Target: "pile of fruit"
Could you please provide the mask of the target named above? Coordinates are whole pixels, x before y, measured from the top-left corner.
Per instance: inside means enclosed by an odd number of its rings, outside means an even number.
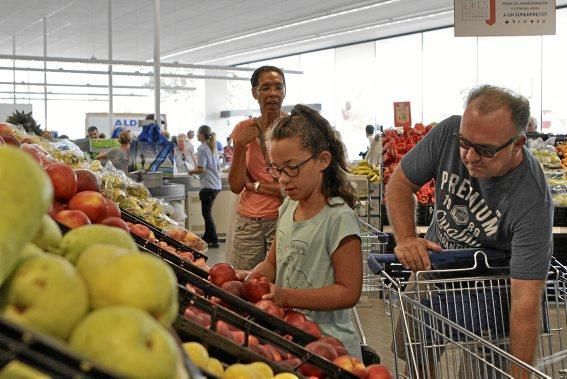
[[[562,142],[564,143],[557,144],[556,147],[557,154],[561,161],[563,168],[567,169],[567,142]]]
[[[385,188],[389,179],[397,167],[403,156],[415,146],[437,123],[432,123],[426,126],[418,122],[413,128],[409,127],[403,129],[403,133],[399,134],[395,129],[385,130],[382,141],[383,145],[383,159],[384,175],[383,180]],[[417,199],[419,204],[432,204],[435,202],[434,189],[434,183],[431,181],[423,186],[417,193]]]
[[[54,191],[48,176],[36,162],[21,150],[10,147],[0,147],[0,170],[4,182],[11,185],[0,186],[0,197],[6,202],[0,222],[0,251],[2,264],[0,270],[0,314],[8,320],[57,339],[81,355],[125,376],[175,377],[183,371],[182,352],[168,329],[178,312],[177,285],[174,273],[166,263],[156,257],[140,253],[132,237],[121,229],[104,225],[86,225],[75,228],[63,236],[56,223],[46,214],[52,203]]]
[[[226,263],[217,263],[210,268],[209,275],[209,281],[226,291],[253,304],[264,312],[281,319],[291,325],[312,335],[316,340],[306,345],[305,349],[362,378],[387,378],[391,376],[365,376],[370,372],[378,371],[388,373],[387,369],[380,365],[372,365],[367,368],[356,358],[349,355],[342,342],[331,336],[323,334],[318,324],[308,318],[301,312],[291,309],[282,309],[270,300],[261,299],[264,295],[270,293],[270,284],[267,278],[260,273],[252,273],[242,280],[237,274],[233,267]],[[325,376],[322,370],[309,364],[303,364],[299,358],[268,343],[263,343],[252,335],[248,335],[246,346],[250,349],[270,360],[275,362],[284,367],[291,369],[299,366],[299,373],[308,377],[321,378]],[[214,327],[217,332],[227,339],[240,345],[245,345],[246,332],[222,321],[218,321]],[[211,315],[194,306],[188,306],[184,312],[184,316],[205,328],[212,328]],[[230,309],[237,313],[242,311],[214,297],[210,301]],[[199,296],[204,296],[203,290],[188,283],[186,288],[191,292]],[[285,335],[286,339],[293,340],[293,336]]]
[[[370,165],[366,159],[363,159],[359,161],[358,160],[357,165],[350,167],[350,172],[355,175],[362,175],[367,177],[370,182],[379,182],[381,179],[381,171],[379,166],[374,165]]]

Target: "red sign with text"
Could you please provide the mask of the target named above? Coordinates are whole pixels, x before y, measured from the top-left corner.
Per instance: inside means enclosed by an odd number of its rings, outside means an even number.
[[[394,102],[394,123],[395,127],[400,127],[407,128],[412,126],[411,118],[411,109],[409,101],[405,102]]]

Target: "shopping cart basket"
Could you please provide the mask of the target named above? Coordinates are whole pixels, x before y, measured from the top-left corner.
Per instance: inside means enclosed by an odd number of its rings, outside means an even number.
[[[368,258],[372,254],[384,254],[386,246],[388,242],[388,235],[380,231],[370,224],[360,219],[359,220],[361,227],[361,238],[363,265],[363,275],[362,296],[358,306],[368,306],[368,296],[370,292],[376,291],[380,291],[380,279],[370,271],[366,263]],[[380,359],[375,350],[368,345],[364,331],[356,307],[354,307],[352,316],[356,330],[360,340],[363,361],[365,365],[380,363]]]
[[[534,368],[509,355],[509,319],[510,283],[508,270],[500,265],[505,257],[502,252],[470,249],[432,254],[430,256],[434,270],[416,273],[407,281],[394,279],[390,273],[402,269],[392,254],[372,254],[367,261],[370,269],[380,277],[386,313],[390,316],[393,333],[392,349],[395,359],[395,369],[398,377],[419,378],[511,378],[510,369],[513,364],[521,367],[534,377],[543,378],[553,377],[562,378],[567,367],[566,335],[567,315],[567,269],[556,260],[552,261],[542,301],[541,331],[537,349],[538,359]],[[462,268],[449,269],[448,265]]]

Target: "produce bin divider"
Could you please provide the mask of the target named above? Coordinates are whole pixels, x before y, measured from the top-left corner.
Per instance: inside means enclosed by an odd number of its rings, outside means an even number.
[[[169,245],[179,250],[191,252],[196,259],[202,258],[206,260],[209,258],[206,255],[185,244],[180,242],[165,234],[162,230],[140,218],[121,208],[121,218],[126,222],[130,222],[136,224],[140,224],[144,225],[150,229],[158,240],[166,242]]]
[[[40,371],[56,377],[77,377],[100,378],[109,378],[118,377],[115,373],[88,360],[80,357],[61,342],[50,337],[42,335],[0,317],[0,369],[14,359]]]
[[[180,314],[187,306],[193,306],[207,313],[211,316],[211,327],[216,329],[216,321],[222,320],[235,327],[241,330],[245,333],[245,340],[244,345],[246,346],[248,342],[248,336],[252,335],[256,337],[261,341],[269,343],[292,354],[298,358],[304,363],[311,364],[320,369],[331,378],[356,378],[356,376],[348,372],[329,361],[319,356],[308,351],[300,345],[287,339],[265,327],[262,326],[218,304],[214,304],[206,299],[190,292],[184,287],[179,284],[179,296]],[[177,330],[180,335],[184,334],[179,330]]]

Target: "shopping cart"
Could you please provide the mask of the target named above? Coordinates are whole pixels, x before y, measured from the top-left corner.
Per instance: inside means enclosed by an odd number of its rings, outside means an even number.
[[[396,271],[404,271],[392,254],[371,254],[368,260],[369,268],[380,278],[382,295],[386,312],[390,319],[393,332],[392,349],[395,359],[395,369],[398,377],[411,378],[511,378],[510,369],[515,364],[537,378],[567,378],[567,268],[554,259],[550,268],[542,301],[541,333],[538,342],[536,366],[532,367],[509,354],[509,322],[510,282],[506,267],[502,263],[506,258],[502,252],[487,250],[461,250],[457,251],[430,254],[433,270],[414,273],[408,281],[394,278]]]
[[[358,307],[369,306],[368,299],[369,294],[380,290],[380,279],[370,271],[366,263],[370,254],[384,254],[386,246],[388,242],[388,235],[380,231],[370,224],[360,219],[359,220],[361,227],[361,235],[363,266],[363,274],[362,295]],[[352,308],[353,313],[352,317],[360,340],[363,361],[365,365],[380,363],[380,358],[374,349],[368,346],[365,334],[356,307]]]

